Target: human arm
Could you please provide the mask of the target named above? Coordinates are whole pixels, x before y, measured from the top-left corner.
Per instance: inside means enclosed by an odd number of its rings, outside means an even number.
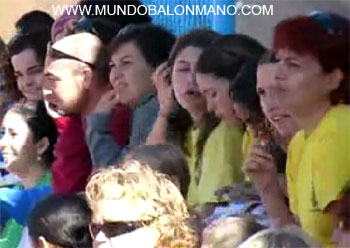
[[[274,226],[279,227],[291,224],[296,224],[296,222],[288,207],[286,198],[283,190],[279,182],[278,178],[277,169],[274,161],[271,155],[265,151],[263,147],[259,144],[255,143],[251,148],[249,152],[248,157],[244,164],[244,168],[249,178],[253,181],[260,196],[266,208]]]
[[[110,115],[114,107],[118,102],[118,97],[117,93],[113,89],[104,94],[99,101],[94,110],[92,114],[86,117],[87,129],[86,127],[85,136],[86,140],[91,156],[94,167],[106,166],[110,165],[115,164],[122,154],[125,147],[118,144],[115,140],[109,127]]]
[[[146,145],[156,145],[166,143],[167,137],[168,122],[168,118],[172,110],[175,101],[174,99],[172,87],[169,82],[168,76],[169,78],[170,69],[168,66],[167,62],[165,62],[159,66],[154,73],[152,77],[155,88],[156,86],[158,100],[160,105],[158,114],[156,120],[150,133],[147,138]]]

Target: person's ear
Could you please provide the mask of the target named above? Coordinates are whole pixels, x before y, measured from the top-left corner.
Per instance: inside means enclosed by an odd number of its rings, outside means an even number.
[[[343,72],[340,69],[336,68],[338,69],[334,69],[330,74],[329,72],[327,84],[325,88],[327,92],[328,93],[333,91],[339,88],[340,84],[344,77],[344,76]]]
[[[36,143],[36,145],[37,155],[41,157],[45,152],[49,146],[50,144],[49,139],[46,137],[44,137]]]
[[[50,244],[49,244],[43,236],[40,236],[38,239],[38,248],[52,248]]]
[[[93,80],[93,73],[92,69],[86,66],[84,66],[82,71],[82,75],[83,79],[82,77],[83,83],[82,81],[83,87],[86,91],[87,90],[89,89]]]

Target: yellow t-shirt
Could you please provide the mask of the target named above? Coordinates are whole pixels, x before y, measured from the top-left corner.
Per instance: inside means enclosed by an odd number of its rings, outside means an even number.
[[[288,191],[291,211],[299,218],[303,229],[312,236],[315,240],[328,247],[332,247],[333,220],[331,216],[321,213],[331,201],[336,200],[338,195],[346,184],[350,179],[350,107],[346,105],[339,105],[332,108],[321,121],[315,130],[306,139],[304,131],[299,131],[293,138],[288,148],[287,173]]]
[[[243,158],[241,148],[242,146],[243,132],[238,129],[229,127],[225,122],[221,122],[212,132],[209,136],[204,146],[202,156],[200,160],[201,166],[196,165],[198,154],[196,147],[197,139],[198,141],[199,130],[197,129],[192,130],[188,136],[186,143],[187,150],[189,151],[188,162],[191,179],[188,192],[187,199],[188,204],[191,208],[200,206],[206,203],[216,203],[218,200],[214,193],[219,188],[243,181],[244,177],[242,169],[242,164]]]

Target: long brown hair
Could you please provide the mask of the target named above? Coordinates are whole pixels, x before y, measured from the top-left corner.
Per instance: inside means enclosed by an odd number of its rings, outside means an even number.
[[[168,62],[172,72],[173,70],[174,62],[181,51],[190,46],[202,49],[206,48],[218,38],[221,36],[217,33],[208,29],[194,29],[188,33],[178,38],[170,53]],[[181,146],[186,154],[190,153],[185,146],[186,139],[188,134],[190,130],[194,124],[192,119],[188,111],[184,109],[177,103],[174,109],[173,113],[169,118],[169,122],[175,131],[176,129],[176,135],[180,142]],[[206,113],[203,120],[199,126],[199,137],[197,141],[196,147],[198,152],[196,161],[196,165],[198,166],[202,155],[205,144],[209,136],[214,128],[218,125],[219,121],[213,113]]]

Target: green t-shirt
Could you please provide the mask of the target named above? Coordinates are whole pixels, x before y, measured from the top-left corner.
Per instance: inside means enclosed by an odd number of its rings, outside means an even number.
[[[221,187],[230,185],[244,181],[244,175],[242,169],[243,160],[242,149],[243,131],[237,128],[233,128],[222,122],[209,135],[203,150],[202,156],[199,160],[200,166],[196,165],[198,154],[196,147],[196,144],[199,137],[199,130],[195,129],[191,130],[186,141],[186,147],[189,153],[187,159],[191,178],[187,198],[187,202],[190,208],[196,208],[207,203],[216,203],[220,201],[215,195],[215,191]]]

